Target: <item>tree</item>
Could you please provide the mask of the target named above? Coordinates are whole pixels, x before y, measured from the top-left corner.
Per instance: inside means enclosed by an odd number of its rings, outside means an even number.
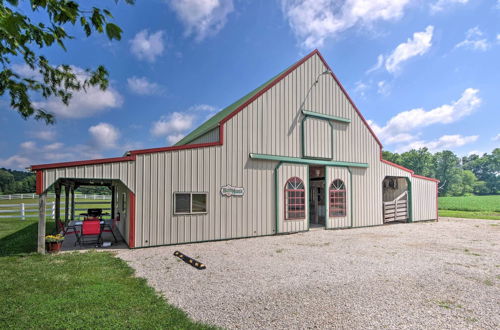
[[[389,151],[383,151],[382,154],[382,158],[393,163],[400,164],[402,163],[401,156],[397,153],[393,153]]]
[[[444,196],[448,195],[455,194],[460,190],[461,183],[461,171],[459,159],[454,153],[448,150],[446,150],[441,152],[437,152],[434,157],[434,162],[435,174],[436,178],[441,181],[440,186],[439,194]]]
[[[416,174],[426,176],[433,176],[434,174],[432,163],[433,161],[433,156],[426,147],[417,150],[413,149],[407,152],[401,153],[401,165],[405,167],[413,170]]]
[[[500,188],[500,148],[495,148],[490,155],[486,153],[482,156],[473,155],[462,158],[463,168],[472,171],[480,181],[484,181],[485,185],[481,187],[482,194],[492,193],[495,194],[499,192]]]
[[[47,58],[39,53],[43,48],[50,47],[56,44],[66,51],[65,41],[74,38],[66,32],[65,27],[70,25],[80,27],[88,38],[93,33],[105,33],[110,40],[120,40],[122,31],[120,27],[108,21],[112,16],[110,11],[94,7],[88,10],[82,9],[77,2],[69,0],[30,0],[29,4],[20,9],[19,0],[0,0],[0,63],[2,67],[0,74],[0,96],[7,94],[10,99],[10,106],[14,109],[25,119],[33,116],[38,120],[43,120],[48,124],[55,122],[54,115],[32,104],[31,95],[37,94],[44,98],[55,97],[61,100],[64,104],[68,105],[72,96],[72,92],[83,90],[90,86],[97,86],[104,90],[108,87],[108,73],[104,66],[99,66],[94,70],[87,69],[84,77],[78,75],[71,66],[66,64],[55,66],[51,64]],[[40,78],[25,77],[15,72],[12,63],[14,59],[21,59],[33,72],[38,74]],[[38,13],[43,12],[47,15],[47,22],[34,22],[23,12],[28,10]],[[123,0],[131,5],[135,0]]]
[[[7,171],[3,169],[0,169],[0,190],[3,192],[7,192],[8,189],[10,185],[14,183],[15,181],[14,175]]]
[[[459,193],[460,196],[465,195],[469,195],[473,193],[475,188],[476,182],[478,181],[476,177],[472,171],[468,170],[463,170],[461,173],[461,179],[462,185],[461,189]]]

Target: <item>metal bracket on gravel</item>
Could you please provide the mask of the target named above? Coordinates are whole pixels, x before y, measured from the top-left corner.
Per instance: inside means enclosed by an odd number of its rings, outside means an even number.
[[[175,251],[173,255],[179,258],[185,262],[196,268],[200,270],[206,269],[206,266],[198,261],[185,255],[178,251]]]

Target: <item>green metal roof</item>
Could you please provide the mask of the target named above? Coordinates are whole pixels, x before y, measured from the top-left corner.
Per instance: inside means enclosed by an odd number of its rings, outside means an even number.
[[[344,122],[346,123],[350,123],[351,121],[350,119],[341,117],[333,116],[328,115],[315,112],[307,110],[302,110],[302,113],[306,116],[308,116],[323,119],[334,121]]]
[[[282,74],[288,70],[292,65],[275,76],[249,93],[244,96],[238,100],[214,115],[201,125],[175,144],[175,146],[179,146],[187,144],[211,130],[218,127],[220,121],[222,121],[225,117],[229,115],[234,111],[241,105],[265,88],[273,82],[277,78]]]

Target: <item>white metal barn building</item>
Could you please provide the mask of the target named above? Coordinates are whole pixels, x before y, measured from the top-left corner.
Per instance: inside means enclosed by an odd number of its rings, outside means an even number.
[[[391,221],[409,222],[437,220],[437,180],[416,175],[410,170],[382,159],[382,145],[319,52],[315,50],[281,73],[215,115],[172,147],[128,151],[123,157],[31,166],[37,177],[37,192],[40,196],[40,207],[44,206],[48,189],[54,185],[56,194],[73,194],[76,187],[87,184],[108,185],[113,191],[112,216],[120,215],[119,230],[130,248],[219,240],[305,231],[313,227],[332,229],[381,225]],[[43,248],[45,229],[45,213],[40,211],[39,243]]]

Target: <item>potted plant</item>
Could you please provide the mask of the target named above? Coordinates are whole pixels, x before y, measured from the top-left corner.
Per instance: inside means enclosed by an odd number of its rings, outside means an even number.
[[[45,237],[46,245],[46,250],[50,253],[58,252],[61,248],[64,240],[64,236],[60,234],[55,234],[57,235],[48,235]]]

